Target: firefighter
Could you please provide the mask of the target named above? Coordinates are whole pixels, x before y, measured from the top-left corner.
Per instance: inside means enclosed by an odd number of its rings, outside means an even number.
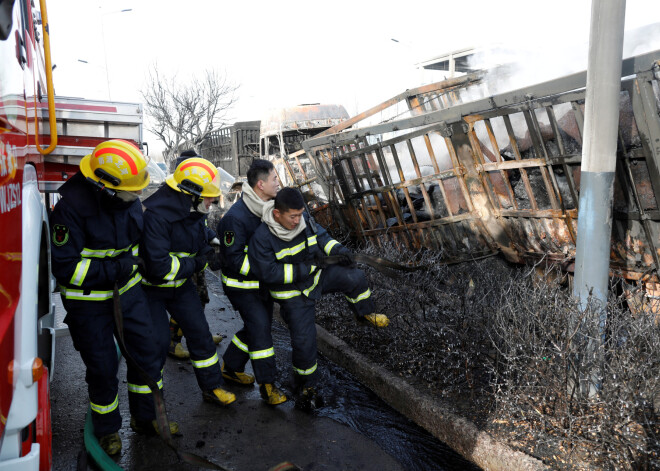
[[[236,201],[219,222],[217,232],[222,239],[220,250],[223,288],[234,309],[238,311],[243,321],[244,325],[234,336],[223,356],[223,374],[224,378],[240,384],[251,385],[256,378],[244,372],[247,361],[251,360],[262,398],[270,405],[277,405],[286,401],[287,397],[275,384],[277,372],[271,330],[273,307],[273,302],[267,290],[261,289],[258,281],[251,270],[246,251],[249,239],[260,224],[264,206],[276,196],[279,186],[277,174],[272,163],[261,159],[255,159],[247,172],[247,181],[242,184],[242,197]]]
[[[315,321],[315,302],[323,293],[342,292],[347,300],[351,309],[359,322],[377,327],[385,327],[390,323],[386,315],[374,313],[375,307],[364,272],[355,266],[351,252],[331,237],[304,212],[304,202],[301,193],[291,187],[280,190],[272,203],[264,208],[263,222],[256,230],[248,245],[248,256],[251,269],[260,281],[268,287],[272,296],[281,306],[283,318],[290,329],[292,348],[292,361],[294,373],[294,389],[303,408],[319,402],[315,385],[317,381],[317,355]],[[341,264],[324,266],[323,259],[327,255],[341,255]]]
[[[142,276],[138,268],[144,265],[138,257],[138,245],[143,224],[143,214],[138,196],[149,182],[147,162],[138,148],[128,141],[110,140],[100,144],[80,161],[80,170],[58,189],[61,196],[50,217],[52,233],[52,271],[57,280],[64,307],[67,313],[65,318],[75,347],[80,353],[85,365],[93,428],[102,448],[110,455],[119,454],[122,444],[118,432],[122,422],[118,406],[118,355],[114,339],[113,290],[116,282],[119,289],[123,318],[123,333],[128,353],[152,379],[161,385],[160,358],[147,300],[140,284]],[[137,433],[155,433],[155,409],[151,391],[130,362],[127,369],[127,379],[131,426]],[[171,421],[170,432],[177,433],[178,425]]]
[[[190,356],[189,351],[185,349],[182,342],[183,334],[182,330],[178,325],[174,318],[170,317],[169,325],[170,335],[170,341],[168,349],[168,355],[177,359],[188,359]],[[210,300],[205,278],[204,269],[202,271],[195,273],[191,276],[191,280],[196,287],[198,295],[204,309]],[[215,232],[208,227],[207,220],[207,214],[204,218],[206,237],[210,245],[217,247],[220,243]],[[201,157],[193,150],[187,150],[182,152],[180,156],[175,163],[175,168],[182,162],[187,159],[193,157]],[[220,343],[223,337],[222,335],[213,335],[213,340],[216,345]]]
[[[156,327],[161,333],[158,339],[166,339],[162,344],[161,368],[164,364],[169,344],[168,312],[176,320],[186,338],[192,364],[204,400],[219,405],[227,405],[235,401],[235,395],[223,389],[223,379],[216,349],[197,290],[190,277],[206,268],[213,249],[207,244],[204,217],[220,194],[220,175],[214,165],[205,159],[194,157],[181,162],[158,190],[145,200],[144,227],[141,249],[145,262],[147,275],[143,283],[155,319]]]

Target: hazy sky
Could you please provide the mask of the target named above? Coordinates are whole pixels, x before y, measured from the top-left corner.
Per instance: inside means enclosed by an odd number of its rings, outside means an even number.
[[[531,67],[545,73],[566,68],[566,56],[572,56],[578,63],[575,70],[586,68],[586,59],[575,57],[576,43],[587,49],[591,2],[587,0],[473,0],[466,2],[439,0],[408,0],[395,3],[359,0],[307,1],[136,0],[48,0],[48,7],[56,94],[122,101],[140,101],[139,89],[143,87],[147,67],[157,62],[161,70],[184,79],[212,68],[227,74],[230,80],[239,85],[238,103],[231,116],[232,121],[259,119],[268,108],[318,102],[343,104],[352,116],[420,83],[441,80],[443,76],[420,73],[414,63],[463,47],[502,43],[525,50]],[[660,20],[660,0],[627,0],[626,30]],[[158,149],[162,146],[147,134],[151,149]]]

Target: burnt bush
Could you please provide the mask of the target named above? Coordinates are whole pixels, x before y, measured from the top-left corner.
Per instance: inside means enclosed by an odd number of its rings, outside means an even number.
[[[660,397],[660,331],[652,316],[645,313],[631,314],[623,297],[612,296],[605,311],[589,307],[580,310],[575,300],[549,271],[541,281],[518,271],[512,279],[508,290],[502,293],[493,314],[490,335],[498,354],[497,359],[491,366],[496,413],[500,421],[509,425],[516,440],[535,442],[537,447],[547,444],[566,453],[557,459],[562,466],[583,461],[614,469],[659,469],[657,401]]]
[[[443,265],[440,255],[432,252],[404,253],[386,245],[380,248],[366,247],[362,252],[387,258],[403,264],[422,264],[427,270],[398,274],[394,279],[370,267],[365,267],[378,310],[390,316],[390,328],[370,329],[351,322],[344,296],[325,296],[317,308],[317,319],[320,324],[375,362],[450,405],[480,425],[514,445],[554,466],[577,469],[585,462],[604,469],[660,469],[657,408],[660,397],[660,330],[649,315],[630,313],[623,298],[613,298],[607,308],[607,322],[599,329],[599,311],[578,308],[566,285],[566,277],[528,267],[511,266],[497,257],[456,265]]]

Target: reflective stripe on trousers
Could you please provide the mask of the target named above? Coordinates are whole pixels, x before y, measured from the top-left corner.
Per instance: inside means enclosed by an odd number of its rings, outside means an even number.
[[[316,371],[317,369],[318,364],[316,363],[311,367],[309,368],[304,370],[297,368],[293,365],[293,370],[298,374],[304,376],[310,375]]]
[[[149,394],[152,392],[149,386],[145,385],[139,385],[131,383],[128,383],[127,386],[128,391],[133,393],[140,394]],[[161,378],[157,383],[159,389],[163,389],[163,381]]]
[[[238,348],[249,355],[250,359],[254,360],[267,358],[275,355],[274,348],[272,347],[263,350],[255,351],[249,351],[248,345],[243,342],[235,335],[232,340],[232,344],[233,344]]]
[[[203,368],[211,366],[218,363],[219,361],[217,353],[216,352],[213,356],[207,359],[203,360],[191,360],[193,367],[198,368]]]
[[[118,405],[118,394],[112,403],[107,405],[99,405],[94,403],[90,401],[91,410],[99,414],[106,414],[111,412],[117,409]]]

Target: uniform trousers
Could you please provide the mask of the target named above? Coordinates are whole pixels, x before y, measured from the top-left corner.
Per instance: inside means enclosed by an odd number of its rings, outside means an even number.
[[[234,309],[238,311],[243,321],[243,327],[237,332],[223,355],[223,360],[227,368],[234,371],[243,372],[248,360],[251,360],[257,383],[262,384],[273,383],[277,375],[277,370],[271,330],[273,314],[273,301],[267,293],[262,293],[254,289],[246,290],[223,285],[224,290]]]
[[[199,386],[204,392],[221,387],[224,383],[222,378],[217,349],[212,337],[196,287],[191,280],[187,279],[181,287],[164,287],[148,286],[144,287],[158,334],[161,358],[160,367],[164,367],[170,340],[169,323],[167,313],[177,322],[186,340],[191,362]]]
[[[95,433],[98,437],[119,431],[122,422],[118,406],[118,383],[117,374],[119,362],[118,351],[113,335],[116,331],[114,317],[113,300],[93,301],[67,299],[63,297],[63,304],[67,313],[64,322],[68,325],[75,349],[79,351],[86,368],[86,379],[92,412],[92,421]],[[126,348],[129,354],[144,371],[162,387],[160,353],[150,309],[144,292],[138,283],[120,296],[123,321],[123,332]],[[130,414],[138,420],[155,420],[155,411],[153,397],[150,390],[135,368],[129,363],[127,367],[127,376]]]
[[[318,380],[317,363],[317,347],[315,321],[315,302],[322,294],[340,292],[344,294],[354,315],[360,317],[373,313],[375,308],[364,272],[358,268],[336,265],[330,265],[322,271],[319,281],[319,286],[312,293],[312,297],[308,297],[303,294],[284,300],[278,300],[282,309],[281,314],[290,329],[292,349],[292,364],[294,372],[295,385],[297,389],[313,386]]]

